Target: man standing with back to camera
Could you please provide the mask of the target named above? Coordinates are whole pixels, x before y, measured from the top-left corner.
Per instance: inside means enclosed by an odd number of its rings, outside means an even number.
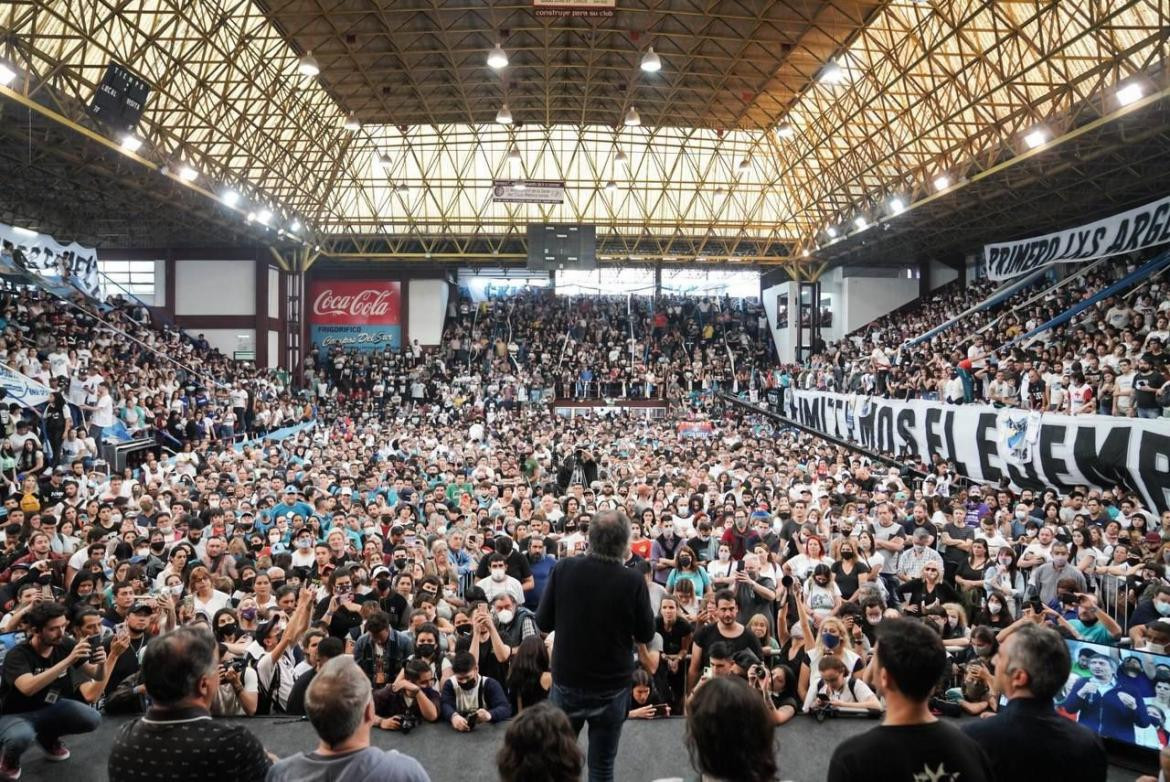
[[[629,554],[630,522],[621,510],[599,512],[589,524],[589,555],[562,559],[551,571],[537,613],[537,624],[543,632],[555,632],[552,660],[553,684],[549,700],[566,712],[577,734],[585,723],[589,723],[588,762],[590,782],[607,782],[614,778],[614,764],[623,723],[627,714],[627,694],[633,671],[635,643],[650,643],[655,631],[646,581],[635,571],[623,566]]]

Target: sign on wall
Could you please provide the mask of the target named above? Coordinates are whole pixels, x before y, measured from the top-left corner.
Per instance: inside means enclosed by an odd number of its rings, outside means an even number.
[[[987,405],[950,405],[924,400],[899,401],[862,396],[790,389],[786,395],[787,416],[809,427],[883,453],[928,461],[936,455],[953,464],[958,473],[974,480],[996,484],[1005,479],[1016,489],[1042,490],[1052,486],[1063,492],[1082,486],[1110,489],[1120,485],[1140,496],[1144,507],[1162,513],[1170,506],[1170,419],[1139,419],[1089,415],[1077,416],[997,408]]]
[[[560,204],[564,202],[565,186],[564,181],[535,180],[493,180],[492,200],[496,203],[519,203]]]
[[[344,280],[313,280],[310,285],[308,320],[310,328],[310,342],[325,355],[333,348],[380,350],[389,347],[396,350],[401,347],[401,283],[396,281]]]
[[[985,245],[984,252],[988,279],[1003,280],[1055,263],[1074,261],[1089,261],[1117,254],[1139,250],[1170,242],[1170,195],[1143,206],[1084,225],[1022,240]]]

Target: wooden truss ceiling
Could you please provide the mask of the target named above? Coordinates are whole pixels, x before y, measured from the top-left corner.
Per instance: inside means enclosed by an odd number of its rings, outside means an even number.
[[[1170,7],[1160,0],[854,2],[622,0],[613,19],[541,19],[516,2],[298,0],[17,0],[0,7],[1,52],[22,74],[11,90],[81,125],[94,126],[83,111],[111,58],[126,64],[150,82],[153,90],[139,129],[147,144],[139,155],[159,165],[182,160],[198,168],[205,191],[233,185],[252,203],[271,206],[281,220],[301,219],[321,242],[359,243],[371,236],[515,237],[529,221],[596,222],[609,240],[735,244],[750,244],[752,256],[790,257],[822,240],[823,230],[861,213],[877,217],[888,195],[919,201],[939,173],[966,178],[1023,147],[1022,135],[1040,125],[1053,137],[1067,132],[1084,105],[1105,106],[1115,86],[1138,78],[1164,90]],[[489,192],[493,176],[566,180],[566,201],[558,206],[492,204]],[[498,37],[514,62],[500,74],[485,66],[486,52]],[[318,80],[297,75],[297,56],[310,46],[323,69]],[[636,66],[649,44],[663,56],[664,70],[651,77]],[[505,98],[522,125],[506,128],[490,122]],[[640,108],[642,127],[613,127],[629,106]],[[365,123],[356,134],[342,127],[351,110]],[[829,62],[844,72],[837,84],[821,79]],[[512,145],[522,154],[519,169],[506,161]]]

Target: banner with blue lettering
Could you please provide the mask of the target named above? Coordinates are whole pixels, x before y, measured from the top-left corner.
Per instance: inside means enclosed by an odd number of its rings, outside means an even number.
[[[979,405],[952,405],[922,400],[901,401],[854,395],[790,389],[785,395],[785,414],[805,426],[891,456],[929,461],[936,455],[953,464],[958,473],[976,481],[996,484],[1005,479],[1017,490],[1053,487],[1064,493],[1078,487],[1112,488],[1119,485],[1141,497],[1143,506],[1159,513],[1170,509],[1170,419],[1139,419],[1096,415],[1072,416]]]
[[[0,384],[7,392],[6,398],[25,407],[33,408],[49,401],[52,391],[49,387],[42,384],[4,364],[0,363]]]
[[[988,279],[1003,280],[1052,264],[1073,261],[1087,261],[1156,246],[1170,241],[1170,195],[1143,206],[1081,226],[1021,240],[985,245],[984,254]]]

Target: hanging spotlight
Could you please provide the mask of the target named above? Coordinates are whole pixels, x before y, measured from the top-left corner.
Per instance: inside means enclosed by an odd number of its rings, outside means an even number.
[[[741,174],[749,172],[751,169],[751,159],[749,155],[749,157],[742,158],[737,167],[738,172]]]
[[[826,227],[826,234],[831,238],[836,238],[838,234],[836,229],[832,226]]]
[[[1025,142],[1030,149],[1035,149],[1043,145],[1048,140],[1048,136],[1046,132],[1043,128],[1038,128],[1033,130],[1025,136]]]
[[[300,221],[294,218],[292,222],[290,223],[288,228],[289,232],[295,233],[300,231],[302,227]]]
[[[905,204],[901,198],[895,197],[890,200],[888,205],[891,213],[895,215],[899,214],[905,210]]]
[[[193,182],[198,176],[198,172],[192,167],[188,165],[184,165],[179,168],[177,175],[183,182]]]
[[[507,160],[510,165],[517,165],[522,162],[522,158],[520,152],[515,146],[512,146],[507,154]]]
[[[121,148],[128,153],[133,153],[138,151],[143,145],[144,141],[132,133],[125,134],[121,141]]]
[[[352,132],[356,132],[361,129],[361,125],[354,114],[350,112],[344,123],[345,130]]]
[[[776,132],[778,137],[782,139],[791,139],[795,134],[795,130],[791,124],[785,121],[778,126]]]
[[[508,56],[497,41],[494,47],[489,53],[487,57],[487,64],[494,69],[499,70],[508,66],[509,62]]]
[[[726,191],[724,187],[720,186],[715,189],[714,194],[717,197],[721,197],[725,195]]]
[[[227,206],[234,206],[239,202],[240,198],[239,193],[231,189],[227,189],[221,194],[221,199]]]
[[[654,51],[651,45],[642,58],[640,66],[641,70],[645,72],[654,73],[661,70],[662,64],[660,56]]]
[[[941,191],[951,187],[951,181],[947,175],[943,174],[935,178],[933,183],[936,191]]]
[[[616,152],[614,160],[616,161],[614,162],[621,165],[624,167],[629,167],[628,158],[624,151],[619,148]]]
[[[810,256],[810,252],[807,248],[805,249],[804,249],[801,256],[806,258]]]
[[[298,63],[298,72],[302,75],[308,77],[316,77],[320,72],[320,67],[318,62],[312,54],[310,50],[300,57]]]
[[[858,230],[864,230],[869,227],[869,225],[866,219],[863,215],[858,215],[853,222]]]
[[[16,78],[17,72],[10,66],[7,63],[0,61],[0,86],[7,86],[13,82]]]
[[[261,208],[255,215],[255,219],[262,224],[267,225],[272,217],[272,211],[266,208]]]
[[[395,192],[403,196],[409,195],[410,191],[410,187],[406,182],[402,182],[395,187]]]
[[[1116,95],[1118,102],[1121,106],[1127,106],[1139,100],[1144,96],[1145,92],[1142,86],[1137,83],[1132,82],[1118,89]],[[0,76],[0,83],[2,83],[2,76]],[[3,70],[0,70],[1,75]]]
[[[499,110],[496,116],[496,123],[507,125],[512,124],[512,114],[506,101]]]
[[[604,188],[606,192],[611,193],[615,192],[617,189],[617,185],[614,180],[610,180],[605,183]]]
[[[634,106],[630,106],[625,116],[624,123],[627,126],[640,126],[640,118],[637,110]]]

